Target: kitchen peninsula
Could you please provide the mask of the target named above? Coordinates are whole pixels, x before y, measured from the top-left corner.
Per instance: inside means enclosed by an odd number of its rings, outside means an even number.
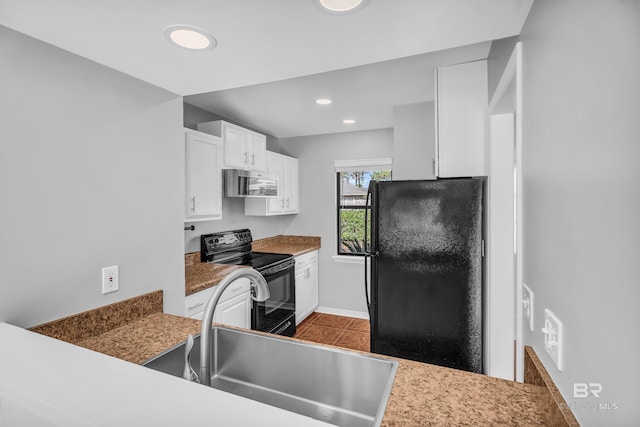
[[[324,425],[324,423],[153,371],[137,364],[184,340],[187,334],[199,332],[199,321],[161,313],[162,292],[158,291],[34,328],[38,332],[54,335],[60,330],[77,331],[57,336],[68,341],[76,340],[76,346],[5,324],[0,325],[0,336],[6,348],[15,349],[0,355],[1,382],[0,397],[19,406],[31,408],[47,420],[82,420],[86,422],[60,423],[50,425],[86,425],[93,421],[98,425],[130,424],[133,419],[139,424],[162,425],[210,420],[247,423],[269,420],[278,425]],[[562,411],[547,387],[555,388],[532,350],[527,348],[529,384],[512,382],[472,373],[399,359],[399,366],[382,426],[427,425],[577,425],[571,413]],[[89,329],[108,312],[115,319],[127,317],[117,315],[124,308],[131,311],[132,306],[138,318],[128,318],[125,323],[94,335]],[[82,349],[79,345],[108,355],[112,357]],[[34,407],[32,401],[41,402]]]

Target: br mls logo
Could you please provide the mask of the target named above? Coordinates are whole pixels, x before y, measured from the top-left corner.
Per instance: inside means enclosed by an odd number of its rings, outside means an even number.
[[[603,388],[600,383],[574,383],[573,394],[573,398],[587,398],[590,394],[597,398],[600,398],[600,394]]]

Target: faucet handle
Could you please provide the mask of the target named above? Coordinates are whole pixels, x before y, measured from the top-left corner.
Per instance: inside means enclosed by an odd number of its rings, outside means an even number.
[[[194,344],[194,340],[193,335],[189,334],[187,338],[185,345],[185,363],[183,373],[183,378],[192,381],[199,382],[198,376],[192,367],[190,363],[190,354],[193,348]]]

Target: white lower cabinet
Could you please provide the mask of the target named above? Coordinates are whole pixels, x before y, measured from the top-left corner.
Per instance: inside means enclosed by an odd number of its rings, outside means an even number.
[[[318,251],[316,250],[311,252],[295,257],[295,281],[296,303],[296,325],[298,324],[311,314],[318,306]]]
[[[248,279],[242,278],[233,282],[224,292],[221,296],[214,313],[213,322],[233,326],[250,329],[251,325],[251,316],[252,300],[250,294],[250,283]],[[185,313],[187,317],[201,320],[204,314],[204,310],[211,295],[214,293],[215,286],[206,290],[187,296],[185,306],[186,308]]]

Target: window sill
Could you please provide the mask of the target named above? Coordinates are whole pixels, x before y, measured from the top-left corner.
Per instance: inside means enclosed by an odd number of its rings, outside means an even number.
[[[365,257],[363,256],[352,256],[338,255],[334,255],[336,256],[332,256],[333,262],[352,264],[364,264]]]

